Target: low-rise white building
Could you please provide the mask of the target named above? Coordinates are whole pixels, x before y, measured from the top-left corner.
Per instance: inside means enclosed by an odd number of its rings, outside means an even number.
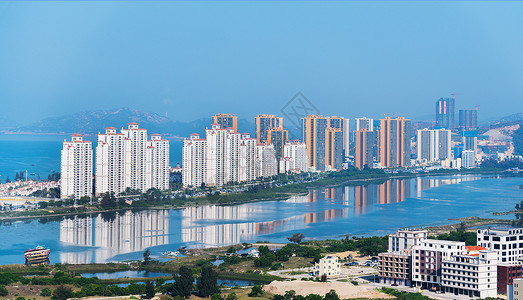
[[[317,276],[321,276],[324,274],[328,277],[336,276],[340,275],[340,267],[339,258],[336,256],[329,255],[319,260],[319,262],[315,264],[313,273]]]
[[[466,254],[452,255],[448,258],[442,260],[441,277],[441,283],[444,288],[446,293],[452,293],[456,295],[462,295],[477,298],[497,297],[497,253],[493,251],[483,250],[475,254]]]

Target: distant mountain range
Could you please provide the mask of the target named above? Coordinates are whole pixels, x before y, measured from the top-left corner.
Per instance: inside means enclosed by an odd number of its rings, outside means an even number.
[[[3,129],[3,133],[20,134],[72,134],[77,133],[92,136],[104,131],[104,128],[111,126],[119,128],[126,127],[129,122],[135,122],[139,123],[141,128],[147,129],[149,133],[158,133],[170,137],[187,137],[192,133],[204,133],[206,128],[211,126],[211,117],[187,122],[176,121],[158,114],[126,108],[121,108],[114,110],[97,110],[81,112],[57,117],[46,118],[42,120],[29,125],[12,128]],[[254,130],[255,124],[245,119],[238,119],[238,125],[240,132],[247,132],[253,134]]]

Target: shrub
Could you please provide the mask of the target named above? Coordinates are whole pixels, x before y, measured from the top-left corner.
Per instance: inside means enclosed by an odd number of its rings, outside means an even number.
[[[0,286],[0,296],[4,297],[8,295],[8,291],[5,286]]]
[[[250,297],[257,297],[262,295],[263,293],[262,287],[260,285],[256,285],[252,287],[251,292],[247,295]]]
[[[43,290],[42,288],[40,295],[44,297],[48,297],[52,296],[52,291],[48,288],[44,288]]]

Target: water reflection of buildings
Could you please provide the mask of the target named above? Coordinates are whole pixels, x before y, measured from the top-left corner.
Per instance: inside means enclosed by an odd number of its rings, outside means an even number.
[[[94,258],[92,251],[76,252],[65,252],[60,253],[60,259],[62,263],[77,263],[104,262],[116,255],[126,253],[141,251],[149,247],[160,245],[168,244],[169,224],[169,216],[167,210],[149,210],[151,211],[133,212],[128,211],[121,214],[117,213],[107,214],[99,214],[95,217],[80,217],[76,216],[71,219],[65,219],[60,222],[60,241],[66,243],[82,246],[99,247],[94,250]]]
[[[417,197],[422,197],[422,191],[432,188],[438,187],[444,185],[455,184],[459,184],[465,182],[477,180],[482,177],[476,176],[472,176],[469,175],[465,176],[456,176],[449,178],[441,178],[419,177],[416,178],[416,191]]]

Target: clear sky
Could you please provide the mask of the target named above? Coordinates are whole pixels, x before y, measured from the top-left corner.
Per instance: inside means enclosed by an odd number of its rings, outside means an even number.
[[[86,110],[126,107],[155,112],[183,121],[207,117],[218,112],[230,112],[249,119],[258,113],[278,113],[299,90],[325,115],[340,115],[352,118],[363,116],[377,117],[385,113],[413,118],[433,115],[436,99],[456,93],[456,109],[471,109],[479,104],[479,120],[523,111],[523,3],[519,2],[272,2],[25,2],[0,2],[0,116],[27,123],[46,117]]]

